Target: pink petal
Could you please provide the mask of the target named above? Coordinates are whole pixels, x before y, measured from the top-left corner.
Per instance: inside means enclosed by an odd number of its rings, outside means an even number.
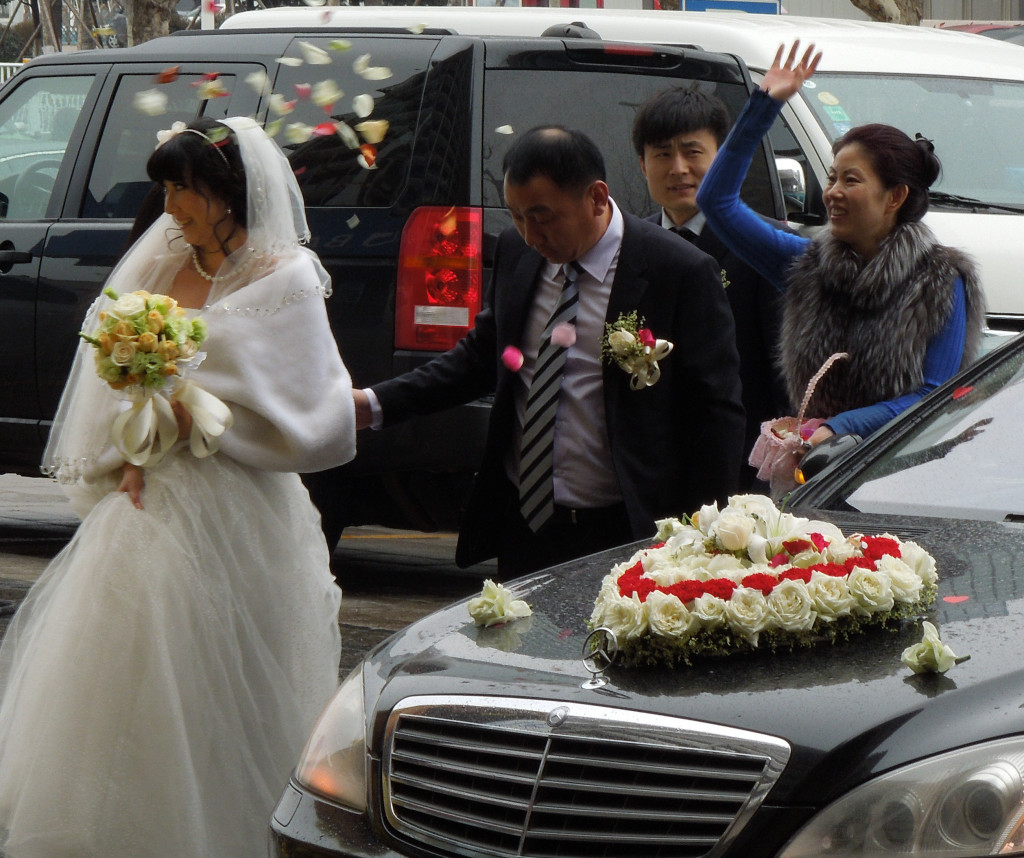
[[[518,372],[522,367],[524,360],[523,356],[520,350],[514,346],[509,345],[504,349],[502,356],[502,361],[506,368],[513,372]]]
[[[563,322],[555,327],[552,331],[551,336],[551,341],[553,345],[563,348],[570,348],[576,341],[576,329],[574,325],[567,322]]]

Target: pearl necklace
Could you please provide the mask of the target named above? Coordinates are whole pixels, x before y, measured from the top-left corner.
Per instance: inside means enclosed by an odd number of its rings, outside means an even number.
[[[212,275],[207,272],[201,264],[199,260],[197,251],[195,246],[190,246],[193,263],[196,271],[201,277],[213,284],[218,279],[218,275]]]

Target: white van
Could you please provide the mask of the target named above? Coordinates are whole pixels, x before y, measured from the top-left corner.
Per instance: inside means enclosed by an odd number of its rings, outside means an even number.
[[[926,220],[942,242],[968,250],[980,263],[993,328],[1014,331],[1024,330],[1024,147],[1024,48],[963,32],[877,23],[737,13],[640,11],[594,9],[390,6],[368,7],[279,8],[238,14],[228,19],[221,28],[280,28],[302,26],[430,27],[464,34],[539,35],[554,26],[580,22],[606,40],[694,46],[741,57],[756,82],[770,65],[779,45],[798,39],[823,50],[822,63],[800,98],[791,100],[770,135],[793,222],[808,230],[825,222],[820,189],[831,160],[831,143],[851,126],[872,122],[888,123],[932,140],[944,167]]]

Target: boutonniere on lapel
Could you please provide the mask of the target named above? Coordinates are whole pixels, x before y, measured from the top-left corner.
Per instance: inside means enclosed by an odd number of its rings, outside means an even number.
[[[726,289],[730,286],[730,282],[727,277],[727,273],[724,267],[721,271],[721,280],[723,288]]]
[[[653,385],[659,380],[661,373],[658,361],[664,359],[673,350],[673,344],[667,340],[656,339],[649,328],[642,327],[644,320],[634,311],[627,314],[621,314],[615,323],[605,323],[605,334],[602,344],[602,355],[605,361],[615,363],[622,369],[631,374],[630,385],[633,390],[640,390]]]

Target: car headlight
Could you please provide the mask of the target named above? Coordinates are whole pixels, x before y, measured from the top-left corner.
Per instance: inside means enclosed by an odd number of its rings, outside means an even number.
[[[366,769],[365,716],[362,671],[360,666],[344,681],[321,715],[311,734],[296,770],[296,779],[303,785],[316,793],[360,811],[366,811]]]
[[[1024,740],[1015,737],[955,751],[895,770],[855,789],[819,813],[780,853],[780,858],[824,858],[828,856],[918,856],[922,858],[960,858],[991,854],[1024,855]]]

